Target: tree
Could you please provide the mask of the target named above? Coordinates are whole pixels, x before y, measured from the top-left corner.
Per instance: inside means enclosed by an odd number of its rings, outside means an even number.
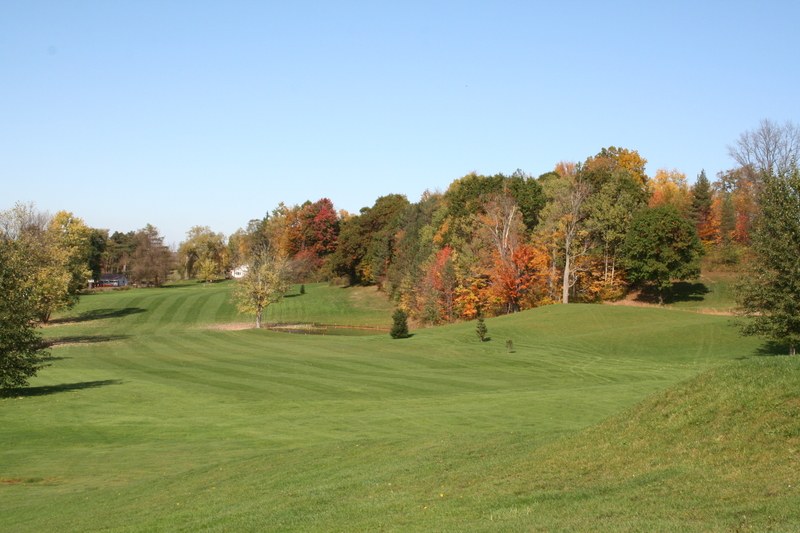
[[[93,230],[86,225],[82,219],[66,211],[59,211],[54,215],[49,224],[47,230],[51,237],[52,248],[63,256],[69,276],[68,293],[73,298],[72,303],[77,302],[77,292],[86,287],[87,281],[92,275],[90,264],[93,253],[92,236]]]
[[[406,338],[409,337],[409,332],[407,320],[408,316],[406,312],[401,309],[397,309],[393,314],[392,318],[393,320],[393,324],[389,334],[394,339]]]
[[[225,268],[229,251],[225,245],[224,235],[220,233],[215,233],[207,226],[193,226],[187,233],[187,240],[180,244],[178,251],[181,267],[186,277],[191,278],[199,277],[202,281],[208,281],[220,276]]]
[[[106,244],[106,249],[103,255],[103,263],[102,270],[107,273],[124,274],[128,274],[131,258],[136,248],[136,232],[132,231],[125,233],[115,231],[110,237]]]
[[[256,318],[256,328],[261,328],[264,310],[270,305],[281,300],[289,288],[288,275],[288,262],[285,256],[278,255],[271,250],[262,250],[250,260],[249,268],[244,277],[237,281],[234,291],[234,297],[240,312],[255,314]]]
[[[82,220],[63,210],[52,217],[46,214],[37,212],[32,204],[17,204],[13,209],[0,213],[1,237],[7,241],[16,243],[11,252],[19,255],[20,264],[25,265],[25,280],[28,299],[34,307],[38,320],[46,324],[54,311],[71,307],[77,302],[78,294],[91,274],[89,263],[92,254],[91,231]]]
[[[591,185],[576,175],[566,175],[546,180],[544,186],[545,192],[549,200],[542,213],[544,231],[551,234],[554,249],[560,250],[563,258],[562,284],[561,299],[562,303],[569,303],[569,292],[575,281],[576,258],[586,253],[587,247],[584,237],[584,227],[587,216],[586,202],[592,192]]]
[[[692,200],[692,196],[686,180],[686,175],[676,170],[659,169],[651,181],[651,186],[652,192],[649,202],[650,207],[667,204],[672,205],[683,215],[688,216],[690,212]]]
[[[747,131],[741,134],[734,145],[728,147],[729,155],[741,166],[766,175],[787,175],[791,173],[793,164],[800,159],[800,128],[788,120],[783,126],[764,118],[756,129]]]
[[[642,285],[654,288],[658,292],[659,303],[663,303],[665,293],[671,289],[673,280],[681,280],[690,279],[699,275],[699,262],[703,249],[693,224],[682,217],[674,206],[664,205],[659,207],[644,209],[637,213],[633,220],[624,244],[623,251],[630,281]]]
[[[602,264],[601,293],[605,296],[619,296],[623,290],[621,279],[617,274],[620,250],[627,234],[634,214],[646,203],[638,180],[632,178],[628,171],[615,171],[587,200],[587,228],[596,247],[600,248],[595,254],[602,254]]]
[[[691,212],[694,223],[701,241],[705,243],[712,243],[715,239],[715,226],[713,222],[712,213],[713,197],[711,185],[706,175],[704,170],[702,170],[691,189]]]
[[[204,257],[195,264],[195,275],[197,279],[206,283],[210,283],[219,278],[220,276],[220,266],[210,257]]]
[[[346,220],[342,220],[337,249],[330,257],[329,269],[335,275],[348,276],[350,284],[360,283],[366,285],[374,283],[381,287],[385,280],[395,252],[399,234],[403,226],[403,218],[410,204],[404,195],[392,194],[377,199],[372,208],[362,208],[360,214]]]
[[[36,309],[31,298],[30,284],[27,275],[29,265],[20,260],[21,256],[16,249],[17,243],[0,237],[0,322],[0,389],[26,386],[29,378],[34,376],[41,367],[42,359],[46,354],[42,347],[41,340],[35,329]]]
[[[163,244],[163,238],[156,227],[149,224],[135,233],[135,249],[131,257],[132,269],[132,277],[136,282],[148,285],[161,286],[166,280],[173,265],[173,255],[169,248]]]
[[[488,332],[488,329],[482,316],[477,319],[476,330],[476,334],[481,342],[484,342],[486,340],[486,336]]]
[[[796,165],[788,175],[764,175],[763,187],[759,196],[761,210],[751,237],[751,248],[754,258],[749,272],[739,284],[737,298],[740,316],[746,317],[742,325],[742,332],[747,335],[761,335],[778,342],[788,344],[790,354],[795,356],[800,339],[800,271],[798,264],[800,253],[800,173]]]

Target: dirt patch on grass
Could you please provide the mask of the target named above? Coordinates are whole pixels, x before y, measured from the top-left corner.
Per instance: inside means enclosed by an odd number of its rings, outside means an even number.
[[[735,316],[734,311],[708,308],[679,308],[668,305],[661,305],[640,300],[640,296],[639,292],[632,292],[624,298],[620,300],[602,302],[606,305],[623,306],[649,308],[653,308],[697,313],[700,314],[722,316]]]
[[[208,329],[218,331],[239,331],[249,329],[254,329],[256,325],[252,322],[248,322],[244,323],[231,323],[213,324],[206,327],[205,329]]]
[[[388,332],[390,328],[379,326],[349,325],[337,324],[297,323],[263,323],[261,329],[280,332],[291,333],[316,334],[327,334],[338,332],[341,334],[350,331],[354,334],[361,333],[375,333]],[[214,324],[203,328],[216,331],[237,331],[251,329],[255,329],[255,323],[242,323]]]

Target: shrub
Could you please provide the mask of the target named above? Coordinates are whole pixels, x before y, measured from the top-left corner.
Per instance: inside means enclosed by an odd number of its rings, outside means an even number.
[[[390,333],[391,337],[395,339],[409,337],[408,323],[407,322],[408,316],[406,312],[398,308],[393,314],[393,324]]]

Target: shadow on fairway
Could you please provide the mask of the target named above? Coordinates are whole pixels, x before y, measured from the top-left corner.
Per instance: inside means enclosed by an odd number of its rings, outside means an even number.
[[[789,345],[787,344],[774,341],[767,341],[755,351],[755,355],[764,357],[785,356],[789,356]]]
[[[669,304],[681,302],[697,302],[705,300],[705,295],[711,292],[706,285],[702,283],[677,282],[672,285],[671,290],[665,292],[664,297],[664,303]],[[636,298],[637,301],[653,304],[659,304],[659,296],[658,292],[652,289],[644,289]]]
[[[96,320],[112,318],[120,318],[141,313],[146,312],[146,309],[135,307],[126,307],[128,308],[116,309],[105,308],[87,311],[77,316],[61,318],[50,321],[51,325],[78,323]]]
[[[127,335],[75,335],[73,336],[66,336],[50,339],[45,342],[46,347],[55,347],[72,344],[94,344],[126,339],[130,337]]]
[[[45,386],[33,387],[26,387],[8,390],[0,393],[4,397],[30,397],[43,396],[60,393],[74,391],[96,388],[111,385],[121,384],[122,380],[103,380],[99,381],[92,381]]]

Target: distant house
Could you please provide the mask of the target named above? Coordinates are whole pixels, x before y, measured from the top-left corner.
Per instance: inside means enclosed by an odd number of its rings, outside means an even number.
[[[128,285],[129,283],[127,276],[123,274],[101,274],[99,281],[94,285],[97,287],[123,287]]]
[[[238,267],[233,269],[232,269],[230,274],[232,278],[236,279],[240,279],[244,277],[247,273],[249,269],[249,265],[242,265]]]

